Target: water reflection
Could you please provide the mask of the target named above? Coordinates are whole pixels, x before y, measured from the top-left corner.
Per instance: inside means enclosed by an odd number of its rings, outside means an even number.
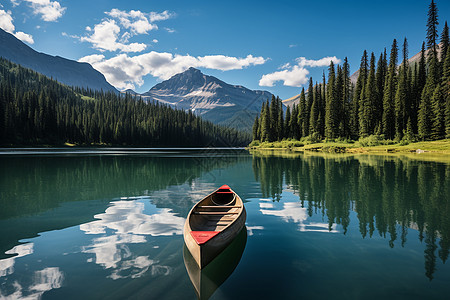
[[[80,229],[87,234],[92,235],[101,235],[93,239],[90,245],[82,247],[82,252],[95,255],[95,263],[106,269],[110,269],[111,273],[108,277],[112,279],[137,278],[142,276],[149,271],[153,276],[160,275],[168,275],[171,267],[160,265],[158,260],[151,259],[147,255],[139,256],[135,255],[130,249],[129,244],[147,243],[149,236],[162,236],[181,235],[185,219],[176,215],[169,209],[157,209],[153,207],[151,212],[145,212],[145,205],[150,199],[146,197],[132,197],[141,200],[113,201],[105,212],[94,217],[99,220],[80,225]]]
[[[264,215],[276,216],[281,218],[284,222],[291,222],[299,224],[298,230],[302,232],[308,231],[337,233],[336,224],[334,224],[329,228],[328,224],[315,222],[308,222],[308,216],[307,209],[301,206],[301,203],[297,202],[285,202],[281,203],[282,208],[277,210],[276,207],[281,205],[277,203],[259,202],[260,212]],[[261,199],[263,201],[269,201],[271,200]]]
[[[9,250],[5,252],[5,254],[10,255],[15,255],[12,257],[10,257],[6,259],[0,260],[0,277],[6,276],[14,273],[14,267],[15,261],[17,258],[24,257],[24,256],[32,254],[34,245],[33,243],[26,243],[28,244],[24,244],[18,245]]]
[[[431,281],[435,269],[437,256],[445,263],[449,255],[450,239],[450,164],[435,162],[421,162],[402,157],[388,157],[364,155],[358,156],[313,156],[301,154],[296,156],[290,155],[286,157],[259,152],[254,152],[253,157],[253,168],[255,176],[260,183],[263,197],[270,197],[275,201],[280,201],[283,190],[290,190],[300,197],[298,204],[284,203],[282,210],[270,210],[268,204],[262,203],[261,213],[277,215],[284,219],[299,223],[314,214],[321,214],[328,222],[328,230],[333,231],[339,223],[346,234],[350,221],[350,212],[355,210],[359,224],[359,230],[362,237],[371,237],[376,233],[387,239],[390,247],[394,247],[398,239],[403,248],[407,242],[408,229],[418,230],[420,241],[424,240],[426,245],[425,254],[425,274]]]
[[[190,279],[197,295],[198,299],[205,300],[209,299],[215,292],[231,275],[239,263],[245,248],[247,240],[247,229],[244,225],[244,227],[231,244],[211,262],[203,269],[199,269],[198,265],[185,244],[183,248],[183,254],[185,266]]]
[[[63,283],[64,278],[63,274],[58,267],[49,267],[42,270],[35,271],[33,274],[30,285],[20,283],[20,281],[16,280],[11,284],[7,286],[3,284],[0,290],[0,299],[10,300],[21,299],[40,299],[45,292],[55,289],[61,288]]]

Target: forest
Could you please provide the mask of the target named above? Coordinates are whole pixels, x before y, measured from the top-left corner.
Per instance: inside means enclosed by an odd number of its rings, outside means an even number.
[[[0,57],[0,145],[7,146],[52,145],[62,145],[66,143],[89,146],[94,145],[148,146],[166,147],[170,146],[187,147],[228,146],[243,146],[249,143],[251,137],[249,133],[213,124],[203,120],[192,112],[175,109],[157,102],[146,101],[128,94],[122,95],[109,92],[95,91],[66,86],[31,70],[22,67]]]
[[[422,45],[419,62],[408,63],[408,42],[406,37],[401,46],[394,38],[388,59],[386,49],[379,55],[378,61],[373,52],[369,55],[365,49],[363,53],[356,84],[352,84],[350,77],[350,66],[346,57],[342,65],[336,65],[331,61],[328,70],[328,78],[323,74],[322,82],[314,83],[311,77],[307,91],[303,88],[300,95],[299,103],[288,108],[284,114],[281,99],[273,97],[262,106],[260,115],[256,117],[253,127],[253,141],[269,142],[280,141],[284,139],[305,140],[318,142],[324,139],[328,141],[349,141],[371,137],[375,139],[409,143],[420,140],[435,140],[450,138],[450,66],[449,29],[446,21],[440,37],[438,31],[438,10],[433,0],[429,6],[426,41]],[[400,50],[402,63],[398,64]]]

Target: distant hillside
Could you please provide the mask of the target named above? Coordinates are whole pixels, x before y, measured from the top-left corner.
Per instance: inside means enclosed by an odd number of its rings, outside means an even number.
[[[241,129],[250,129],[253,123],[255,117],[260,111],[263,102],[272,97],[272,94],[266,91],[255,90],[251,90],[239,85],[231,85],[224,82],[215,77],[206,75],[196,68],[191,68],[183,72],[175,75],[169,79],[158,84],[142,95],[183,110],[190,110],[205,119],[217,124],[228,126]]]
[[[57,56],[53,56],[38,52],[34,50],[12,35],[0,29],[0,56],[24,67],[29,68],[46,76],[55,79],[60,82],[67,85],[88,88],[95,90],[111,91],[118,92],[115,88],[107,82],[103,74],[94,69],[89,63],[82,63],[67,59]]]
[[[77,93],[71,88],[29,69],[0,58],[0,118],[3,122],[0,127],[0,146],[29,145],[60,145],[67,142],[79,145],[131,145],[151,147],[171,147],[242,146],[247,145],[250,140],[250,134],[216,125],[193,114],[164,105],[140,101],[133,97],[122,97],[117,93],[102,93],[77,89]]]

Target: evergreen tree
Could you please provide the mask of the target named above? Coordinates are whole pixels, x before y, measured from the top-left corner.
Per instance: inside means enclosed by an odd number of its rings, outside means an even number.
[[[394,105],[397,82],[397,77],[396,73],[398,53],[397,42],[395,38],[394,40],[391,49],[388,71],[388,73],[386,78],[383,99],[383,114],[382,118],[383,126],[383,131],[385,138],[390,139],[394,138],[395,132],[395,120]]]
[[[283,139],[284,131],[284,126],[283,109],[283,105],[281,99],[277,96],[276,100],[277,110],[278,115],[276,120],[277,128],[276,133],[277,131],[277,140],[279,141]]]
[[[438,20],[438,10],[436,5],[433,0],[432,0],[429,6],[427,25],[427,32],[426,36],[427,40],[427,48],[432,50],[431,52],[430,50],[430,55],[435,55],[433,56],[437,58],[438,41],[438,34],[437,27],[439,23]]]
[[[303,87],[302,89],[299,101],[297,108],[298,108],[297,120],[298,126],[298,134],[299,138],[305,136],[302,134],[306,131],[303,128],[304,124],[307,124],[305,120],[307,114],[306,113],[306,100],[305,91]]]
[[[441,60],[442,64],[444,64],[446,56],[450,41],[448,40],[450,39],[449,34],[449,29],[446,20],[441,36]]]
[[[299,113],[298,105],[296,105],[294,104],[292,108],[291,118],[290,123],[290,131],[294,139],[299,140],[301,136],[300,131],[301,133],[301,131],[299,127],[298,117]]]
[[[374,106],[374,115],[373,117],[375,122],[374,126],[375,130],[375,134],[381,134],[382,122],[381,123],[383,112],[383,94],[386,76],[387,74],[387,60],[386,47],[383,54],[381,53],[377,64],[376,75],[375,74],[376,82],[376,102]]]
[[[302,135],[307,137],[310,133],[309,128],[310,130],[310,121],[311,107],[313,103],[314,92],[313,91],[313,81],[311,76],[309,82],[307,97],[306,98],[305,111],[305,115],[303,119],[302,130]]]
[[[359,135],[359,116],[360,102],[361,94],[364,90],[364,86],[366,82],[368,73],[368,61],[367,52],[368,51],[364,50],[361,60],[361,62],[359,70],[359,74],[353,96],[352,110],[351,117],[351,134],[353,138],[357,138]]]
[[[327,90],[325,114],[325,137],[328,139],[333,139],[338,137],[338,117],[336,107],[337,100],[336,93],[335,82],[336,77],[333,60],[331,62],[329,68]]]
[[[269,135],[268,140],[271,142],[277,140],[278,132],[277,133],[278,128],[277,124],[278,114],[278,106],[277,101],[274,95],[272,95],[272,96],[269,107]]]
[[[255,118],[255,119],[252,129],[252,134],[253,140],[260,140],[259,131],[259,117],[258,114]]]
[[[370,66],[368,75],[366,83],[365,83],[360,105],[359,116],[359,120],[360,136],[363,137],[367,136],[373,133],[375,124],[374,115],[376,99],[377,96],[376,91],[375,68],[375,56],[372,51],[370,62]]]
[[[313,99],[311,107],[309,125],[309,131],[310,135],[317,134],[319,133],[318,124],[319,114],[319,110],[320,92],[318,89],[318,85],[316,84],[314,88]]]
[[[450,46],[447,50],[446,58],[444,64],[442,82],[441,84],[444,104],[445,108],[445,126],[446,138],[450,138]]]
[[[443,97],[441,85],[436,85],[431,101],[432,107],[433,116],[432,123],[431,136],[433,140],[441,139],[445,138],[445,105]]]
[[[438,65],[434,56],[432,56],[429,65],[429,73],[427,77],[425,86],[422,92],[419,108],[418,117],[418,132],[420,140],[427,140],[431,138],[432,128],[434,116],[432,107],[433,105],[432,101],[435,90],[438,83],[438,78],[434,75],[436,75],[436,68],[438,68]]]
[[[291,129],[290,125],[291,119],[291,111],[290,106],[287,106],[285,120],[284,127],[285,131],[284,133],[284,137],[288,139],[292,138],[292,134],[290,129]]]
[[[350,78],[350,68],[347,57],[345,57],[344,62],[342,68],[343,77],[342,96],[341,110],[342,114],[340,117],[340,122],[341,122],[339,127],[342,128],[341,136],[348,137],[350,136],[350,129],[349,118],[351,98],[351,86],[352,84]]]
[[[407,39],[405,38],[403,46],[403,60],[399,70],[398,82],[397,89],[395,97],[395,126],[396,132],[395,136],[397,140],[401,140],[403,136],[403,131],[406,130],[407,121],[409,117],[409,109],[408,109],[410,105],[409,100],[409,91],[410,87],[408,79],[409,70],[408,57],[408,48]]]
[[[270,133],[271,129],[270,122],[269,100],[267,100],[263,105],[263,109],[261,115],[260,123],[261,125],[261,142],[270,141]]]

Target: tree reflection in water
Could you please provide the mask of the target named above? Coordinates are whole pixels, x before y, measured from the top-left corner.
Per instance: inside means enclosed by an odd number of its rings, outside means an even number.
[[[350,211],[355,211],[359,222],[359,230],[363,238],[372,237],[375,232],[387,239],[390,247],[394,247],[394,242],[399,239],[403,248],[406,244],[408,229],[418,230],[420,241],[425,241],[425,274],[432,281],[438,255],[444,264],[449,256],[450,236],[450,164],[419,161],[400,156],[361,155],[357,156],[333,155],[317,155],[297,154],[275,155],[263,152],[253,152],[253,169],[256,180],[260,182],[263,197],[270,197],[275,201],[280,201],[282,189],[289,189],[298,195],[303,208],[308,201],[307,210],[309,216],[320,214],[327,219],[330,231],[336,223],[342,225],[345,235],[350,222]]]

